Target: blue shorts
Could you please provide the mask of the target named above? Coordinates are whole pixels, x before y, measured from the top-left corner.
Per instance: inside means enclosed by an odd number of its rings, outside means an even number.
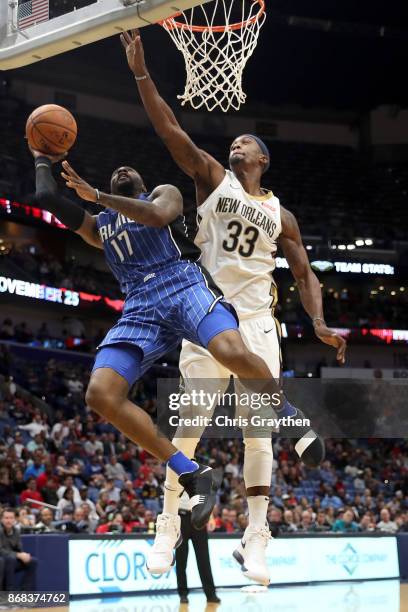
[[[122,316],[116,324],[109,332],[99,347],[93,370],[103,367],[108,367],[116,371],[127,380],[130,386],[147,371],[156,360],[166,353],[173,350],[185,339],[205,347],[214,336],[224,331],[238,328],[238,321],[234,309],[223,300],[222,294],[206,271],[198,265],[185,262],[179,262],[151,277],[142,285],[129,291],[126,298]]]

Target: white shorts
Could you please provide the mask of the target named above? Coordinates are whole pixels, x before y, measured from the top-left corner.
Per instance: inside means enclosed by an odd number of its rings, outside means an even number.
[[[188,341],[183,341],[179,365],[184,384],[184,391],[188,393],[195,389],[202,389],[207,392],[216,393],[220,396],[224,394],[230,383],[230,378],[233,373],[219,363],[215,359],[207,350]],[[265,360],[275,380],[280,379],[281,371],[280,323],[270,314],[262,314],[261,316],[241,320],[239,329],[244,342],[249,350]],[[248,414],[248,402],[242,404],[238,401],[235,414],[245,418]],[[195,414],[200,414],[212,416],[215,407],[215,403],[211,409],[209,406],[195,407]],[[270,436],[271,429],[263,427],[259,427],[259,437]],[[238,395],[246,391],[237,379],[235,385],[235,390]],[[180,435],[192,436],[181,430]],[[202,385],[197,379],[206,379]],[[255,429],[250,425],[248,432]]]
[[[280,324],[271,314],[240,320],[239,330],[245,344],[249,350],[264,359],[275,379],[280,379],[281,369]],[[184,340],[180,356],[179,368],[184,379],[207,378],[229,379],[232,374],[229,370],[217,362],[213,356],[204,348]]]

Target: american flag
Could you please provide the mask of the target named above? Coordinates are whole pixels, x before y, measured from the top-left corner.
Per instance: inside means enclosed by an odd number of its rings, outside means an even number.
[[[37,23],[49,20],[49,0],[30,0],[23,3],[18,6],[18,28],[26,28]]]

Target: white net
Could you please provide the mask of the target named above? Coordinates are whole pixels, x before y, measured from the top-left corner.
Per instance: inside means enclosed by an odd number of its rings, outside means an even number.
[[[161,23],[173,40],[176,46],[183,54],[187,75],[184,93],[178,97],[183,105],[189,102],[194,109],[204,106],[210,111],[219,108],[225,112],[231,108],[238,110],[247,97],[242,88],[243,71],[256,46],[260,30],[266,18],[264,0],[216,0],[181,13],[166,20]]]

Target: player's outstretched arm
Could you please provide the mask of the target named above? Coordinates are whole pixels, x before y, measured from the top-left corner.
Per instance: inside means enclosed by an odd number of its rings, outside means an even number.
[[[82,208],[73,202],[58,193],[57,184],[52,173],[52,164],[61,160],[66,155],[60,156],[49,156],[33,150],[31,150],[35,160],[36,184],[36,189],[35,198],[37,202],[43,209],[47,210],[53,214],[71,230],[80,235],[87,243],[98,248],[103,248],[102,243],[97,232],[96,219],[89,214]]]
[[[303,244],[298,224],[293,214],[281,206],[282,232],[279,241],[292,273],[297,284],[303,307],[312,319],[315,332],[317,336],[321,341],[334,347],[337,349],[337,359],[342,365],[345,361],[346,341],[332,330],[327,327],[324,318],[320,283],[310,266],[307,254]]]
[[[114,195],[102,192],[90,185],[79,176],[66,160],[63,163],[64,172],[60,173],[66,182],[67,187],[75,190],[77,194],[84,200],[97,203],[101,205],[115,210],[138,223],[153,227],[163,227],[169,224],[178,216],[183,212],[183,199],[179,190],[174,185],[163,185],[155,188],[151,194],[148,201],[136,198]]]
[[[189,136],[181,127],[171,109],[160,95],[149,73],[145,62],[143,46],[138,29],[129,33],[125,32],[121,36],[122,43],[125,48],[129,66],[134,75],[143,104],[156,132],[166,145],[175,161],[183,171],[195,180],[201,183],[211,191],[224,179],[225,171],[221,164],[210,155],[196,146]]]

